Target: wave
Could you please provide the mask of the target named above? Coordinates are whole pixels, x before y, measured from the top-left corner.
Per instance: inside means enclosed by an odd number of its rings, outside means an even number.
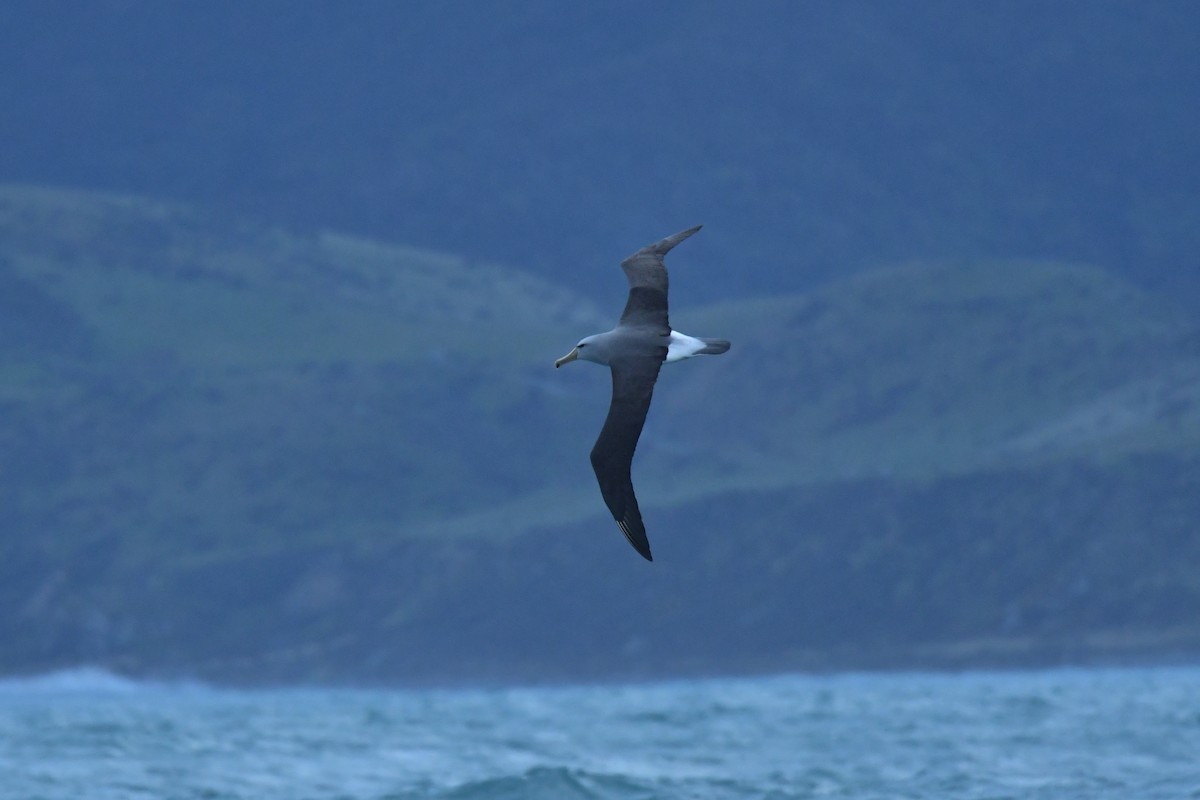
[[[551,800],[570,800],[574,798],[621,797],[644,798],[657,787],[620,775],[600,774],[562,767],[535,767],[521,774],[485,779],[464,784],[436,796],[442,800]]]
[[[0,677],[0,694],[126,694],[153,689],[196,689],[203,688],[202,684],[191,682],[159,682],[133,679],[100,667],[80,666],[31,675]]]

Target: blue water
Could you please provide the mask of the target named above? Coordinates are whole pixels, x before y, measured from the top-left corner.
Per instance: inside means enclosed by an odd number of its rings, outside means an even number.
[[[250,800],[333,798],[809,798],[1200,798],[1200,668],[1164,668],[1000,673],[801,676],[594,687],[424,691],[299,689],[252,691],[132,683],[103,673],[80,671],[0,683],[0,799],[238,798]]]

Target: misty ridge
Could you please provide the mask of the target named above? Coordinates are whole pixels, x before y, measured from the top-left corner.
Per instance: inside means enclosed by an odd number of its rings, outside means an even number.
[[[266,3],[221,8],[97,3],[46,25],[44,11],[18,2],[0,13],[8,71],[0,129],[0,533],[0,671],[22,673],[88,663],[127,673],[238,681],[422,682],[571,679],[792,669],[992,665],[1190,657],[1200,648],[1200,319],[1197,315],[1195,122],[1194,14],[1188,6],[983,9],[936,3],[900,14],[884,4],[701,6],[574,10],[538,3],[451,19],[434,6],[361,3],[352,14]],[[608,404],[608,376],[599,370],[555,371],[552,361],[583,335],[614,324],[626,290],[617,262],[637,247],[698,221],[705,231],[671,257],[673,325],[731,339],[727,357],[664,370],[633,469],[657,562],[641,564],[608,519],[586,457]]]

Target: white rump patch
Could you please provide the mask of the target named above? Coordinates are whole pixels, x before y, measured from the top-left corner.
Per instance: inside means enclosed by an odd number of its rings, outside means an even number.
[[[681,333],[677,331],[671,331],[666,362],[668,363],[692,357],[696,355],[707,346],[702,340]]]

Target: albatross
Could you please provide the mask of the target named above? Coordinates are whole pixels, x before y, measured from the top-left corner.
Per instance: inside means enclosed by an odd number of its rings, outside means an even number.
[[[728,340],[691,337],[671,328],[668,319],[668,275],[663,258],[672,248],[701,229],[697,225],[642,248],[620,263],[630,285],[626,307],[615,329],[583,338],[571,351],[555,362],[556,369],[574,360],[584,360],[610,367],[612,379],[612,398],[607,417],[590,455],[603,499],[630,545],[649,562],[653,559],[631,478],[631,462],[649,410],[655,384],[662,365],[696,356],[722,354],[730,348]]]

